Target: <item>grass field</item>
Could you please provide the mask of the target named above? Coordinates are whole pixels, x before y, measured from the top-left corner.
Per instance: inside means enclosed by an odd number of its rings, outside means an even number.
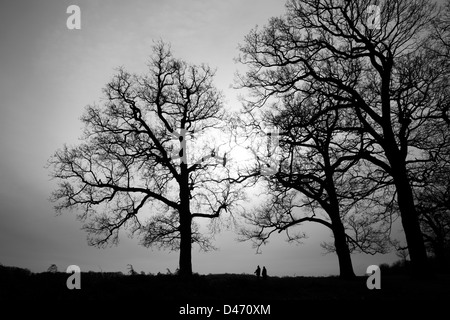
[[[146,313],[145,319],[217,319],[246,318],[250,315],[238,313],[250,310],[252,319],[302,319],[309,315],[320,315],[319,319],[326,318],[334,318],[338,315],[347,315],[357,319],[383,318],[392,319],[423,314],[428,318],[432,315],[448,314],[448,302],[450,302],[450,275],[438,274],[425,280],[415,280],[407,275],[381,273],[381,290],[369,290],[366,285],[367,277],[358,277],[350,282],[336,277],[273,277],[263,280],[247,274],[223,274],[195,275],[189,279],[182,279],[176,275],[166,274],[155,275],[89,272],[81,274],[81,289],[68,289],[66,283],[71,274],[55,272],[32,273],[26,269],[0,266],[0,307],[4,310],[13,309],[16,316],[55,313],[57,318],[69,314],[75,317],[75,313],[84,318],[89,311],[89,318],[94,317],[94,313],[103,318],[108,318],[106,314],[116,318],[120,313],[128,318],[139,317],[142,312]],[[188,309],[204,311],[206,307],[210,308],[211,314],[183,314]],[[269,314],[253,314],[259,311],[269,311]]]
[[[415,280],[406,275],[381,275],[381,290],[369,290],[366,285],[366,277],[359,277],[352,281],[343,280],[337,277],[270,277],[266,280],[256,279],[253,275],[223,274],[195,275],[190,279],[181,279],[177,276],[164,274],[154,275],[126,275],[119,273],[101,273],[93,272],[81,273],[81,290],[69,290],[66,285],[69,274],[58,272],[32,273],[25,269],[10,267],[0,266],[0,297],[9,299],[62,301],[99,300],[111,301],[129,297],[157,301],[212,301],[235,300],[243,301],[247,300],[262,301],[293,301],[297,300],[314,301],[326,300],[331,301],[347,301],[351,300],[362,301],[432,300],[445,300],[450,301],[450,275],[436,275],[428,279]]]

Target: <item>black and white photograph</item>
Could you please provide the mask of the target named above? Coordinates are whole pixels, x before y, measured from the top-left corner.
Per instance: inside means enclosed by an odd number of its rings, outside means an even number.
[[[3,0],[0,6],[0,303],[5,311],[15,303],[25,311],[31,302],[58,307],[69,303],[80,309],[98,308],[112,312],[138,305],[149,319],[226,319],[251,317],[255,319],[305,318],[306,314],[363,317],[376,314],[384,318],[422,311],[430,315],[437,310],[445,317],[450,296],[450,0],[70,0]]]

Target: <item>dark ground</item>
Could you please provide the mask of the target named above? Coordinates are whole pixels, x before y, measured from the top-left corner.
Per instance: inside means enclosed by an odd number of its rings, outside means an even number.
[[[48,272],[32,273],[25,269],[13,267],[0,266],[0,301],[6,305],[5,301],[26,302],[49,302],[55,304],[68,302],[72,303],[101,304],[111,306],[113,302],[121,303],[125,301],[142,302],[153,308],[167,308],[171,315],[177,314],[182,306],[212,305],[221,307],[225,304],[256,304],[271,305],[271,313],[286,312],[290,307],[293,311],[311,306],[320,306],[325,309],[334,305],[346,308],[350,305],[352,310],[358,306],[373,306],[369,312],[388,306],[395,306],[401,308],[420,307],[429,308],[434,305],[445,306],[450,302],[450,275],[438,274],[425,280],[415,280],[407,275],[381,275],[381,290],[369,290],[366,285],[367,277],[359,277],[351,282],[334,277],[270,277],[265,280],[258,280],[252,275],[227,274],[195,275],[190,280],[184,280],[175,275],[126,275],[119,273],[97,273],[93,272],[81,273],[81,290],[69,290],[65,284],[70,275],[62,272],[52,273]]]

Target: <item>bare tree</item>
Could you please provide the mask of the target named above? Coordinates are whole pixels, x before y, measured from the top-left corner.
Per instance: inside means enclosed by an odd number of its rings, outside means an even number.
[[[308,98],[285,95],[278,104],[271,105],[264,113],[263,119],[257,120],[251,116],[255,127],[259,121],[269,123],[281,132],[279,139],[279,156],[274,167],[273,175],[267,176],[268,200],[264,205],[245,215],[246,220],[254,227],[241,229],[242,240],[253,240],[258,249],[266,242],[272,233],[286,231],[289,241],[302,240],[305,234],[293,234],[288,231],[293,227],[308,222],[320,223],[331,230],[334,238],[334,244],[323,243],[323,247],[329,252],[336,252],[339,261],[340,277],[351,278],[355,277],[351,261],[350,252],[357,251],[373,254],[386,252],[389,244],[389,230],[391,223],[391,211],[385,210],[388,206],[383,201],[389,202],[386,185],[378,179],[366,179],[359,173],[364,167],[361,163],[362,155],[368,148],[358,135],[353,135],[339,129],[350,119],[337,112],[331,112],[318,115],[316,111],[332,102],[332,93],[328,96],[311,94]],[[257,160],[264,157],[257,154]],[[259,169],[265,165],[259,163]],[[255,114],[250,108],[250,115]],[[374,214],[375,210],[381,211]]]
[[[431,49],[436,53],[437,53],[445,59],[441,62],[447,63],[450,56],[450,1],[447,0],[444,7],[440,9],[442,9],[441,14],[437,16],[433,22],[433,31],[432,38],[433,40]]]
[[[242,47],[240,61],[249,66],[249,71],[240,78],[243,87],[250,88],[257,99],[253,103],[253,107],[261,107],[273,97],[293,92],[301,97],[313,93],[322,94],[331,87],[337,94],[334,98],[337,102],[326,109],[320,108],[318,115],[335,110],[351,115],[352,121],[342,129],[362,136],[371,147],[370,152],[364,152],[361,157],[389,175],[396,190],[397,201],[410,255],[414,273],[420,276],[427,268],[427,257],[414,200],[413,188],[409,168],[430,160],[429,153],[419,150],[424,126],[431,121],[438,123],[444,122],[448,103],[448,88],[442,78],[447,71],[442,71],[442,58],[429,50],[433,22],[438,13],[434,2],[426,0],[408,0],[380,1],[375,8],[375,17],[371,14],[374,5],[368,0],[351,1],[337,0],[289,0],[287,4],[287,14],[283,17],[271,19],[263,29],[255,29],[247,37]]]
[[[191,245],[196,242],[204,251],[212,248],[210,240],[200,229],[194,220],[201,219],[213,220],[232,208],[233,204],[240,196],[239,191],[226,182],[216,183],[213,179],[227,174],[225,154],[219,152],[217,142],[212,139],[216,131],[223,130],[224,122],[223,97],[213,84],[214,71],[206,65],[190,65],[173,57],[169,45],[159,42],[154,46],[147,75],[132,75],[121,68],[104,90],[106,101],[102,106],[88,106],[82,120],[85,125],[84,143],[74,147],[65,146],[49,160],[53,177],[60,180],[59,187],[51,196],[59,213],[64,209],[80,209],[79,219],[84,222],[84,228],[89,234],[89,244],[102,247],[108,244],[117,244],[119,240],[119,230],[126,228],[139,235],[144,246],[157,246],[180,251],[179,266],[180,275],[187,276],[192,274]],[[206,134],[209,139],[201,138]]]
[[[435,156],[435,161],[427,163],[418,174],[415,182],[415,189],[417,208],[419,215],[419,219],[425,242],[426,247],[429,253],[435,257],[439,265],[444,269],[448,268],[450,260],[450,148],[442,148]],[[450,140],[450,131],[446,130],[445,140]],[[435,135],[435,139],[440,139]]]

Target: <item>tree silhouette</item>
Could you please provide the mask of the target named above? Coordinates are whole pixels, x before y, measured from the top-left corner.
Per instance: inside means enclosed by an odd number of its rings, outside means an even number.
[[[104,90],[106,101],[102,106],[95,105],[87,107],[82,119],[85,125],[84,141],[81,145],[73,147],[64,146],[49,160],[53,177],[60,180],[59,187],[51,196],[59,213],[64,209],[82,209],[78,217],[84,223],[83,227],[89,234],[89,244],[101,247],[118,243],[120,229],[129,229],[132,235],[136,233],[144,246],[156,246],[180,251],[179,264],[180,275],[187,276],[192,274],[191,245],[196,242],[204,251],[212,248],[210,238],[201,232],[194,220],[201,218],[213,220],[222,216],[239,197],[239,191],[226,182],[218,184],[211,178],[226,176],[226,155],[219,155],[214,139],[201,139],[202,135],[214,136],[214,132],[223,130],[224,122],[223,97],[213,84],[214,71],[206,65],[190,65],[173,57],[169,45],[159,41],[154,47],[147,74],[141,76],[133,75],[120,68]]]
[[[284,17],[272,18],[264,28],[251,31],[241,49],[240,61],[248,66],[249,70],[240,80],[243,86],[251,89],[258,99],[253,102],[253,108],[260,107],[276,96],[307,96],[311,94],[325,95],[333,88],[335,102],[326,108],[318,108],[316,120],[323,114],[338,112],[350,115],[352,120],[340,129],[361,136],[361,142],[370,147],[361,157],[389,176],[395,188],[396,197],[414,273],[419,276],[427,271],[427,257],[415,203],[410,169],[432,160],[429,154],[418,141],[423,137],[423,129],[432,123],[442,126],[446,119],[446,107],[448,103],[448,88],[444,79],[448,73],[448,63],[429,49],[433,31],[433,22],[438,13],[435,3],[425,0],[379,1],[380,21],[369,21],[372,3],[368,0],[351,1],[335,0],[290,0],[287,4],[287,13]]]
[[[448,267],[450,260],[450,149],[448,146],[440,149],[439,153],[435,154],[435,161],[426,164],[417,175],[415,183],[415,193],[418,213],[426,247],[429,253],[434,256],[444,271]],[[443,138],[448,142],[450,131],[446,131]],[[438,136],[434,135],[435,140],[439,140]]]
[[[385,214],[373,214],[375,210],[382,211],[386,207],[379,208],[379,203],[390,199],[385,191],[385,185],[377,180],[362,179],[360,173],[362,166],[360,162],[362,155],[369,148],[362,143],[359,136],[339,130],[349,119],[338,112],[317,114],[317,109],[332,103],[332,94],[327,95],[316,96],[312,94],[305,99],[299,99],[292,95],[286,95],[276,104],[270,106],[263,114],[263,120],[251,117],[254,127],[259,122],[270,123],[280,131],[278,157],[274,174],[265,178],[268,185],[268,200],[262,207],[244,215],[246,219],[254,228],[243,228],[241,232],[243,240],[253,240],[258,248],[265,243],[273,232],[286,231],[289,241],[301,240],[306,235],[289,233],[288,229],[306,222],[321,223],[333,232],[334,244],[323,243],[323,247],[330,252],[336,252],[338,257],[341,277],[346,278],[355,277],[351,261],[350,252],[357,251],[373,254],[386,252],[389,243],[390,211]],[[248,112],[254,115],[253,109]],[[261,163],[256,171],[260,170]]]
[[[427,58],[438,57],[440,75],[437,80],[443,88],[436,93],[442,97],[442,114],[445,124],[440,121],[439,117],[433,121],[429,121],[424,127],[420,139],[414,140],[420,149],[429,154],[430,160],[416,167],[413,172],[414,189],[421,227],[428,252],[435,257],[442,270],[447,270],[450,262],[450,142],[450,132],[449,128],[450,122],[449,86],[450,70],[450,1],[447,1],[440,14],[433,20],[431,40],[427,42],[429,53]]]
[[[445,59],[441,62],[448,63],[450,56],[450,1],[447,0],[444,7],[440,15],[436,16],[433,22],[433,28],[432,41],[433,45],[432,47],[433,51]],[[448,108],[446,118],[449,122],[448,114]]]

